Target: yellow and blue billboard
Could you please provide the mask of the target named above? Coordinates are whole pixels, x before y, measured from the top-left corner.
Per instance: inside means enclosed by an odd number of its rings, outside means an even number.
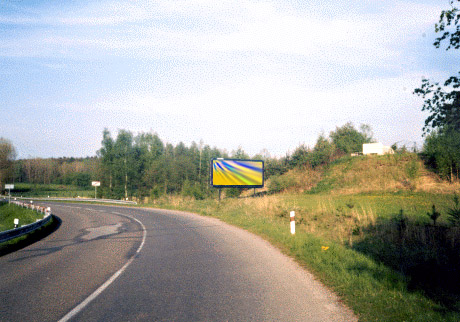
[[[231,187],[248,188],[262,188],[264,185],[264,162],[261,160],[251,160],[229,159],[211,159],[211,186],[219,188]]]

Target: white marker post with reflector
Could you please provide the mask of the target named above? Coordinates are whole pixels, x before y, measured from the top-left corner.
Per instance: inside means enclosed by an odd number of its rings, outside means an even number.
[[[291,234],[295,234],[295,211],[291,211],[290,214],[290,228]]]

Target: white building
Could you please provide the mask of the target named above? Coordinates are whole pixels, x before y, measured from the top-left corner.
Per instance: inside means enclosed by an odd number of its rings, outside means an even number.
[[[379,155],[390,154],[394,154],[394,153],[393,149],[389,146],[385,146],[381,143],[370,143],[366,144],[363,144],[363,154],[366,155],[370,155],[374,154]]]

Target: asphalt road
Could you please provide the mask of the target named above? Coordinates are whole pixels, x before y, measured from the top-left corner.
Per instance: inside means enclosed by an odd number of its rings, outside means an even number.
[[[53,213],[63,220],[61,226],[57,231],[36,243],[16,252],[0,257],[0,321],[240,321],[357,321],[356,317],[332,294],[292,260],[258,237],[214,219],[181,212],[148,209],[72,204],[50,204]]]

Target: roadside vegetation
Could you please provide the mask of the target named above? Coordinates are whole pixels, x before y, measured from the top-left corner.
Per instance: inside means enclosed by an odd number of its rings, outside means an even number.
[[[85,169],[82,165],[88,162],[94,165],[87,174],[67,173],[68,182],[62,176],[50,177],[50,183],[43,184],[41,177],[32,182],[16,183],[14,194],[32,197],[77,196],[93,198],[94,190],[86,180],[102,180],[97,197],[130,198],[146,206],[190,211],[216,217],[262,236],[311,271],[326,285],[339,294],[345,303],[364,321],[460,321],[460,256],[457,250],[460,245],[460,212],[455,193],[460,192],[460,185],[456,177],[446,177],[426,162],[426,154],[409,152],[407,148],[394,146],[396,154],[380,156],[349,156],[350,152],[359,151],[364,143],[374,141],[369,126],[363,126],[358,130],[350,122],[332,131],[328,136],[321,134],[313,148],[301,145],[293,153],[281,158],[271,158],[267,155],[253,156],[265,160],[266,188],[254,190],[224,189],[222,202],[218,202],[218,191],[208,186],[209,162],[210,157],[249,158],[241,148],[230,155],[206,146],[164,145],[154,135],[144,134],[134,137],[128,132],[120,132],[116,140],[111,140],[109,131],[104,132],[103,147],[99,152],[98,162],[66,159],[68,168]],[[293,237],[289,231],[289,213],[293,209],[296,213],[296,233]],[[17,170],[27,182],[27,172]],[[16,163],[20,170],[26,160]],[[134,167],[125,167],[125,161]],[[155,154],[155,145],[160,149]],[[132,154],[120,153],[127,150]]]
[[[34,231],[27,234],[4,242],[0,242],[0,256],[2,256],[18,250],[32,244],[37,241],[47,236],[59,228],[61,222],[58,217],[52,216],[50,221],[48,222],[42,227]],[[32,210],[5,203],[0,203],[0,232],[14,228],[14,219],[19,218],[19,225],[34,223],[37,219],[41,219],[42,215]]]
[[[216,157],[249,158],[242,148],[229,153],[195,141],[188,147],[182,142],[174,146],[161,140],[156,133],[135,134],[121,129],[114,139],[107,129],[103,131],[101,145],[96,157],[80,159],[73,158],[14,160],[15,149],[8,140],[0,138],[0,188],[6,183],[15,183],[14,194],[28,196],[92,196],[91,180],[102,182],[97,198],[132,199],[146,206],[189,211],[216,217],[262,236],[311,271],[326,285],[335,291],[362,321],[460,321],[460,180],[460,76],[451,76],[441,85],[426,79],[413,93],[424,99],[423,111],[430,112],[424,127],[425,142],[422,151],[393,143],[393,155],[350,157],[351,153],[362,152],[362,143],[375,142],[370,126],[364,124],[358,129],[351,123],[347,123],[326,134],[320,134],[314,146],[301,145],[284,157],[273,158],[266,150],[250,158],[265,160],[265,188],[256,190],[225,189],[223,201],[218,202],[218,192],[208,184],[211,159]],[[457,1],[450,1],[451,8],[442,12],[435,30],[439,35],[434,44],[437,48],[447,43],[447,50],[460,49],[460,15]],[[291,235],[289,229],[289,211],[295,211],[296,235]]]
[[[460,258],[460,207],[455,192],[460,190],[459,184],[442,181],[424,168],[423,164],[413,153],[403,155],[347,158],[338,159],[317,175],[308,180],[311,168],[290,171],[275,178],[282,182],[288,182],[281,192],[270,192],[271,181],[267,182],[268,189],[256,191],[256,198],[250,190],[238,198],[226,198],[220,202],[216,199],[197,200],[191,197],[177,196],[164,196],[148,206],[189,211],[216,217],[260,235],[280,248],[314,273],[326,285],[342,296],[344,300],[359,316],[361,321],[458,321],[460,317]],[[289,230],[289,212],[295,210],[296,234],[292,236]],[[412,161],[420,165],[415,175],[412,171]]]
[[[9,204],[6,202],[0,202],[0,232],[3,231],[9,230],[14,228],[14,220],[15,218],[19,219],[19,226],[34,223],[38,219],[43,218],[43,215],[35,211],[17,206],[13,204]]]

